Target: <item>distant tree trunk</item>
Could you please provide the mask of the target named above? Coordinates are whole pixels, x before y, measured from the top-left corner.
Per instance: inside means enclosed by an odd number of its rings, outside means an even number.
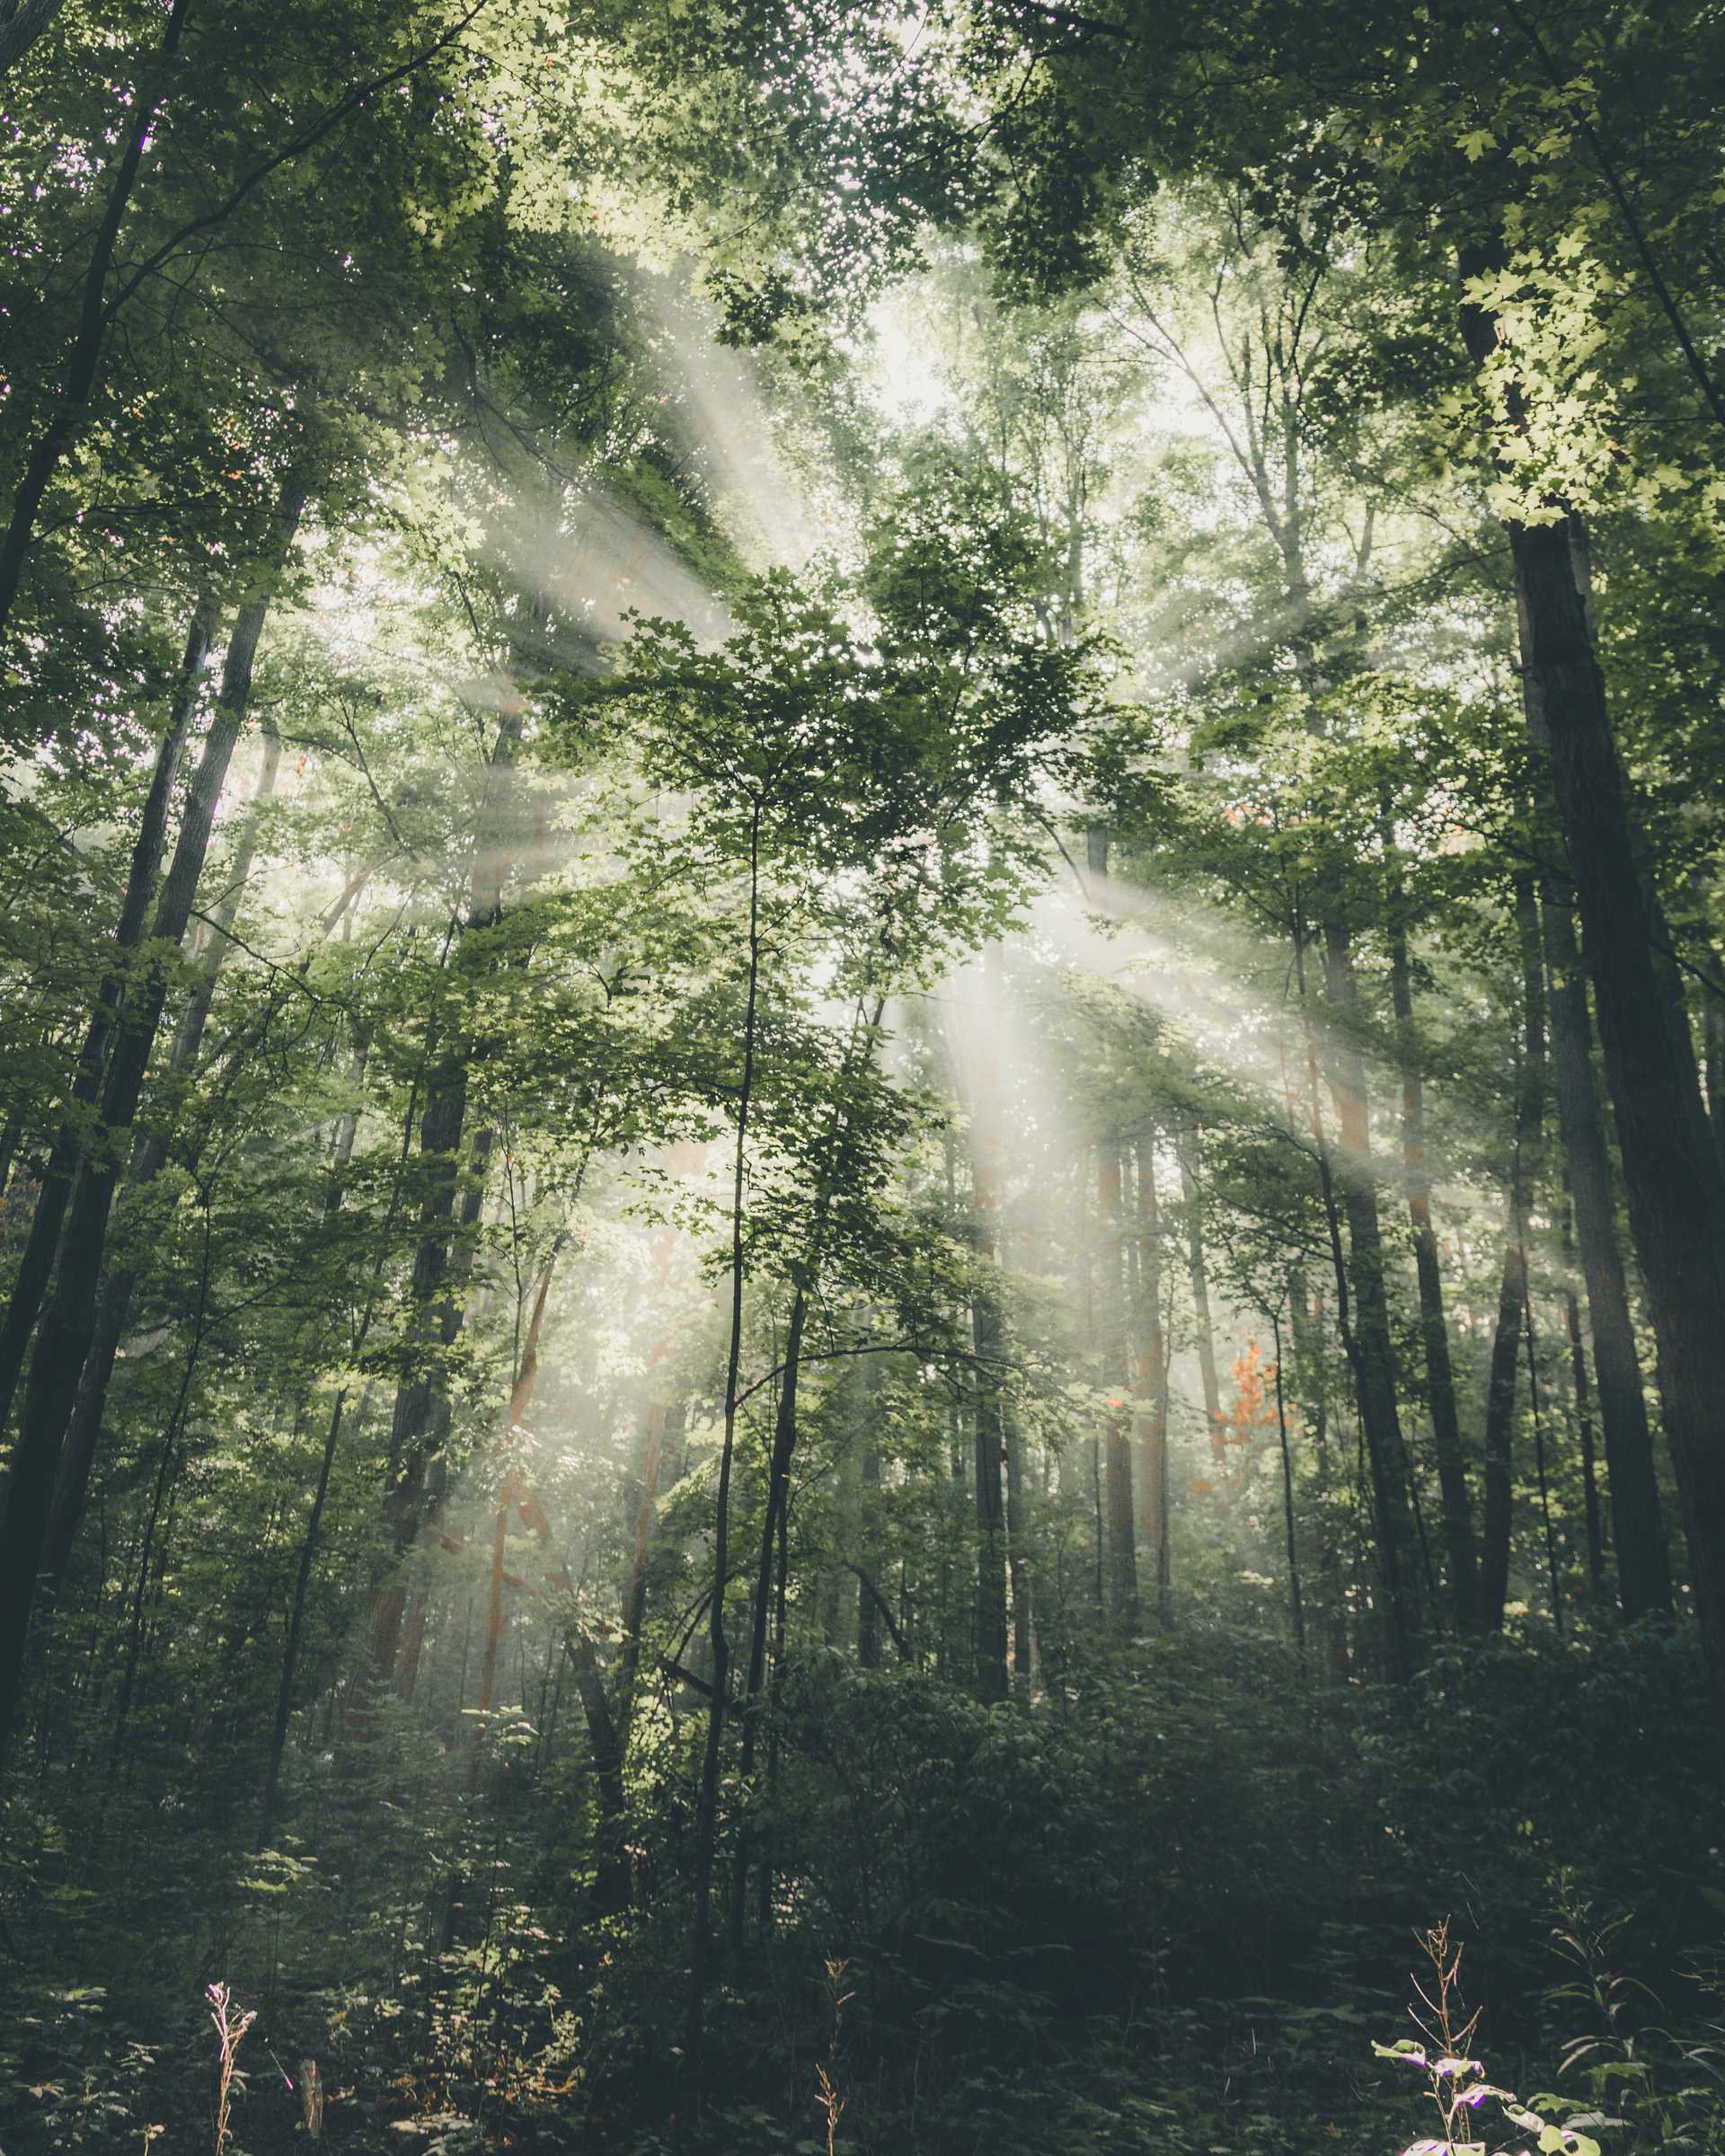
[[[1450,1602],[1456,1629],[1464,1635],[1479,1624],[1479,1568],[1450,1354],[1438,1241],[1433,1224],[1425,1143],[1422,1081],[1418,1061],[1406,931],[1398,908],[1391,926],[1392,990],[1402,1082],[1402,1153],[1404,1178],[1414,1244],[1428,1393],[1441,1500]]]
[[[1284,1522],[1290,1604],[1290,1619],[1297,1651],[1303,1668],[1306,1659],[1306,1640],[1294,1502],[1291,1453],[1285,1401],[1280,1312],[1271,1312],[1275,1356],[1275,1391],[1279,1445],[1283,1475]]]
[[[1335,1236],[1339,1325],[1355,1381],[1362,1437],[1369,1467],[1383,1630],[1389,1673],[1400,1682],[1411,1672],[1420,1626],[1408,1462],[1400,1423],[1367,1102],[1360,1052],[1347,1029],[1357,1012],[1358,994],[1348,930],[1333,921],[1324,926],[1325,998],[1340,1021],[1329,1052],[1329,1083],[1338,1109],[1339,1149],[1333,1162],[1321,1144],[1321,1168],[1337,1191],[1348,1228],[1348,1259],[1343,1269]],[[1296,964],[1304,975],[1303,938],[1296,933]],[[1341,1297],[1351,1289],[1351,1321],[1341,1308]]]
[[[1160,1209],[1156,1186],[1155,1133],[1147,1127],[1138,1138],[1137,1184],[1140,1257],[1138,1269],[1140,1351],[1137,1359],[1136,1389],[1141,1406],[1138,1427],[1139,1492],[1138,1524],[1154,1555],[1156,1617],[1160,1628],[1169,1630],[1172,1623],[1168,1437],[1168,1355],[1162,1308],[1162,1259]]]
[[[72,1091],[74,1102],[86,1109],[97,1100],[125,990],[122,955],[138,948],[161,865],[172,789],[194,715],[217,615],[212,603],[205,599],[194,610],[173,691],[167,726],[157,746],[150,785],[142,808],[112,944],[114,958],[101,982],[75,1070]],[[31,1334],[48,1289],[67,1204],[84,1148],[83,1127],[70,1120],[61,1128],[51,1149],[0,1332],[0,1431],[8,1422]]]
[[[1213,1463],[1218,1477],[1226,1474],[1225,1430],[1222,1411],[1215,1350],[1199,1188],[1185,1152],[1180,1157],[1182,1194],[1188,1215],[1190,1277],[1194,1306],[1196,1339],[1204,1401],[1207,1433]]]
[[[338,1393],[332,1408],[306,1525],[301,1542],[279,1674],[260,1818],[260,1846],[268,1845],[275,1830],[280,1778],[303,1636],[305,1613],[333,1466],[340,1443],[348,1393],[345,1384]]]
[[[1296,1269],[1289,1280],[1290,1325],[1300,1396],[1310,1415],[1319,1482],[1316,1518],[1316,1563],[1320,1591],[1316,1613],[1325,1669],[1331,1677],[1344,1681],[1349,1670],[1347,1613],[1340,1564],[1330,1507],[1323,1502],[1328,1468],[1329,1422],[1322,1301],[1313,1296],[1303,1269]]]
[[[1716,1718],[1725,1728],[1725,1445],[1720,1436],[1719,1405],[1725,1392],[1725,1171],[1702,1102],[1691,1042],[1681,1037],[1654,961],[1668,941],[1657,897],[1642,873],[1591,627],[1584,525],[1571,514],[1544,525],[1508,524],[1517,594],[1523,687],[1532,739],[1550,755],[1558,808],[1573,874],[1623,1164],[1630,1214],[1665,1377],[1668,1427],[1683,1504],[1698,1621],[1705,1648]],[[1496,318],[1463,300],[1460,317],[1475,365],[1482,366],[1499,341]],[[1459,266],[1464,281],[1491,268],[1489,252],[1465,249]]]
[[[1002,1343],[999,1308],[995,1288],[986,1281],[978,1286],[972,1303],[972,1346],[977,1359],[974,1380],[974,1470],[978,1544],[975,1614],[975,1669],[978,1694],[986,1701],[1005,1700],[1009,1692],[1006,1549],[1003,1472],[1004,1434],[1000,1383],[996,1365]],[[993,1260],[993,1228],[979,1217],[977,1239],[978,1259]]]
[[[1013,1401],[1004,1392],[1001,1401],[1009,1584],[1011,1592],[1013,1674],[1014,1691],[1021,1702],[1028,1706],[1031,1701],[1034,1657],[1033,1582],[1028,1540],[1028,1522],[1022,1436]]]
[[[599,1917],[619,1914],[628,1907],[631,1895],[631,1872],[626,1837],[627,1813],[623,1747],[592,1640],[579,1631],[566,1644],[581,1702],[597,1796],[598,1826],[594,1908]]]
[[[1597,1481],[1595,1433],[1590,1403],[1588,1365],[1579,1301],[1570,1279],[1566,1277],[1564,1292],[1567,1338],[1570,1352],[1573,1407],[1582,1471],[1589,1592],[1596,1604],[1604,1605],[1609,1598],[1603,1512]],[[1567,1184],[1562,1228],[1562,1253],[1567,1275],[1574,1259]]]
[[[1558,1113],[1591,1333],[1608,1481],[1620,1597],[1626,1618],[1672,1615],[1672,1587],[1651,1437],[1623,1259],[1619,1246],[1606,1126],[1595,1079],[1586,991],[1568,895],[1548,883],[1543,898]]]
[[[856,1648],[858,1666],[866,1670],[878,1670],[881,1665],[879,1593],[869,1576],[858,1568]],[[871,1551],[879,1526],[877,1515],[882,1461],[871,1430],[864,1436],[861,1466],[862,1526],[862,1539],[864,1549]]]
[[[659,1392],[650,1390],[639,1414],[633,1489],[631,1563],[623,1602],[623,1635],[616,1690],[619,1737],[625,1745],[633,1707],[646,1617],[649,1566],[663,1469],[669,1407]]]
[[[369,1637],[371,1671],[380,1683],[398,1681],[407,1594],[405,1565],[439,1498],[448,1412],[443,1361],[459,1336],[464,1312],[457,1286],[465,1249],[454,1230],[462,1177],[460,1155],[466,1115],[468,1042],[446,1041],[429,1085],[420,1137],[424,1178],[420,1234],[411,1280],[408,1335],[418,1367],[397,1386],[393,1413],[384,1509],[396,1564],[373,1596]],[[508,824],[523,718],[519,711],[506,714],[498,728],[476,822],[466,931],[492,926],[501,914],[502,889],[509,871]],[[492,1135],[482,1131],[473,1140],[460,1225],[469,1230],[477,1223]],[[404,1666],[410,1690],[417,1656],[417,1639]],[[456,963],[474,964],[464,935]]]
[[[1537,907],[1532,876],[1521,873],[1514,879],[1514,913],[1522,968],[1523,1030],[1516,1079],[1512,1167],[1507,1196],[1508,1216],[1490,1368],[1484,1432],[1484,1508],[1480,1585],[1482,1621],[1491,1630],[1502,1627],[1509,1572],[1513,1500],[1512,1434],[1522,1326],[1528,1302],[1527,1243],[1544,1112],[1545,1045],[1544,978]]]
[[[1140,1624],[1132,1478],[1130,1396],[1131,1365],[1127,1324],[1127,1293],[1122,1152],[1117,1140],[1101,1141],[1097,1149],[1100,1297],[1102,1342],[1102,1382],[1109,1402],[1104,1444],[1105,1528],[1112,1620],[1124,1637],[1134,1634]]]
[[[725,1621],[725,1594],[730,1574],[730,1493],[735,1451],[743,1335],[745,1269],[744,1206],[749,1119],[753,1100],[762,950],[760,897],[762,806],[757,800],[750,828],[748,952],[742,1069],[738,1094],[730,1217],[731,1292],[721,1449],[715,1501],[712,1584],[708,1603],[711,1686],[695,1827],[695,1870],[684,2067],[690,2102],[698,2104],[703,2085],[707,1974],[711,1950],[712,1887],[717,1849],[721,1748],[729,1701],[730,1652]]]
[[[44,1311],[32,1353],[0,1540],[0,1767],[17,1708],[43,1540],[70,1412],[93,1336],[109,1223],[119,1173],[119,1147],[132,1126],[168,993],[168,969],[158,962],[128,999],[108,1064],[99,1105],[107,1153],[86,1160],[70,1203],[53,1294]],[[234,626],[220,694],[186,802],[171,863],[156,901],[149,941],[173,946],[184,938],[228,764],[250,707],[253,658],[270,600],[267,588],[243,605]],[[304,488],[291,479],[283,488],[279,517],[279,551],[270,580],[285,561],[304,503]]]

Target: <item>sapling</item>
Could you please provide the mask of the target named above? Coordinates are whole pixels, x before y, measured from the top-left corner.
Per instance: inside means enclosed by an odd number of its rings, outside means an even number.
[[[1482,2063],[1472,2054],[1481,2017],[1479,2009],[1464,2015],[1459,1984],[1462,1947],[1452,1943],[1447,1918],[1425,1932],[1420,1943],[1430,1968],[1411,1980],[1420,2005],[1409,2008],[1418,2036],[1372,2046],[1377,2056],[1415,2067],[1427,2076],[1427,2097],[1438,2114],[1441,2133],[1410,2143],[1400,2156],[1601,2156],[1600,2145],[1583,2126],[1604,2123],[1593,2116],[1559,2125],[1522,2103],[1510,2091],[1488,2081]],[[1482,2134],[1483,2107],[1493,2102],[1523,2138],[1496,2150]]]
[[[211,2019],[218,2037],[218,2078],[216,2118],[215,2156],[223,2156],[231,2136],[229,2123],[232,2096],[236,2081],[244,2085],[235,2065],[240,2045],[256,2019],[255,2011],[235,2014],[229,1987],[224,1983],[216,1983],[207,1988]]]

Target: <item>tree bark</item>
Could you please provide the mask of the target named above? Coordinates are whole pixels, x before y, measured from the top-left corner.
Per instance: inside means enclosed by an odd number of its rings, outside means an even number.
[[[66,0],[9,0],[0,13],[0,79],[6,74],[54,22]]]
[[[1555,796],[1573,875],[1606,1074],[1616,1118],[1631,1222],[1664,1376],[1667,1425],[1684,1513],[1698,1623],[1705,1648],[1716,1719],[1725,1729],[1725,1449],[1718,1414],[1725,1386],[1725,1172],[1703,1106],[1692,1045],[1678,1030],[1654,960],[1668,942],[1657,895],[1643,874],[1590,620],[1585,526],[1571,513],[1543,525],[1508,521],[1525,702],[1531,738],[1550,757]],[[1464,301],[1461,323],[1476,365],[1482,365],[1498,340],[1496,319]],[[1484,251],[1463,251],[1464,279],[1490,268]]]
[[[1325,999],[1342,1020],[1330,1047],[1329,1083],[1337,1109],[1339,1151],[1333,1162],[1321,1144],[1321,1167],[1338,1191],[1349,1234],[1345,1273],[1338,1258],[1339,1323],[1354,1376],[1362,1436],[1369,1469],[1383,1634],[1388,1672],[1399,1683],[1411,1673],[1420,1628],[1408,1461],[1398,1414],[1393,1348],[1390,1328],[1367,1100],[1360,1053],[1346,1029],[1358,1002],[1347,928],[1333,921],[1324,925]],[[1342,1312],[1340,1297],[1351,1289],[1351,1318]]]
[[[1619,1245],[1606,1126],[1594,1072],[1586,990],[1569,896],[1548,881],[1544,891],[1544,917],[1557,1104],[1593,1349],[1621,1602],[1625,1617],[1671,1616],[1673,1604],[1668,1558],[1645,1395],[1635,1343],[1626,1274]]]
[[[1514,879],[1514,915],[1521,962],[1523,994],[1523,1030],[1515,1091],[1512,1168],[1507,1194],[1508,1218],[1490,1367],[1484,1430],[1484,1499],[1480,1577],[1481,1617],[1488,1630],[1500,1630],[1503,1621],[1510,1565],[1513,1501],[1512,1434],[1522,1328],[1528,1301],[1527,1243],[1544,1110],[1545,1047],[1544,977],[1537,906],[1532,876],[1521,873]]]
[[[1219,1477],[1226,1473],[1225,1431],[1222,1414],[1198,1187],[1185,1153],[1181,1154],[1181,1193],[1187,1208],[1189,1272],[1194,1307],[1197,1352],[1199,1363],[1208,1437],[1213,1465]]]
[[[1096,1148],[1103,1388],[1109,1402],[1104,1441],[1105,1529],[1112,1621],[1124,1637],[1136,1633],[1140,1621],[1132,1477],[1130,1394],[1131,1365],[1127,1324],[1128,1316],[1122,1156],[1119,1141],[1110,1138]]]
[[[1479,1566],[1451,1360],[1438,1240],[1432,1220],[1423,1116],[1423,1085],[1418,1060],[1406,930],[1398,908],[1392,923],[1392,992],[1402,1085],[1402,1153],[1404,1181],[1413,1238],[1429,1402],[1440,1492],[1450,1604],[1457,1630],[1465,1635],[1479,1624]]]
[[[195,608],[175,685],[167,727],[160,742],[128,868],[128,880],[112,940],[115,960],[137,948],[161,865],[172,787],[193,716],[216,618],[214,607],[205,599]],[[69,1196],[85,1148],[83,1127],[68,1121],[56,1135],[0,1332],[0,1431],[8,1423],[31,1336],[49,1286]],[[75,1071],[72,1099],[83,1108],[93,1104],[101,1089],[109,1047],[126,988],[123,963],[111,962],[101,983]]]
[[[1160,1207],[1156,1186],[1155,1133],[1148,1127],[1139,1136],[1137,1153],[1137,1186],[1140,1253],[1138,1271],[1140,1348],[1136,1371],[1138,1401],[1139,1526],[1153,1553],[1156,1618],[1161,1630],[1170,1630],[1172,1621],[1168,1439],[1168,1356],[1163,1316]]]
[[[182,36],[190,0],[173,0],[157,53],[139,74],[155,77],[149,88],[139,79],[81,290],[79,316],[53,408],[30,448],[0,543],[0,641],[4,638],[45,495],[64,458],[84,429],[100,376],[109,323],[107,283],[149,132],[162,103]]]
[[[166,966],[157,962],[128,1003],[110,1058],[99,1107],[105,1151],[86,1160],[69,1207],[55,1288],[43,1314],[31,1363],[4,1518],[0,1524],[0,1766],[18,1703],[44,1534],[69,1418],[94,1329],[101,1271],[119,1173],[119,1150],[132,1125],[168,992]],[[249,710],[253,659],[270,602],[267,588],[248,600],[234,624],[221,689],[151,924],[150,941],[176,946],[185,935],[231,755]],[[291,480],[284,488],[279,513],[279,551],[270,580],[285,561],[304,502],[304,487]]]
[[[137,1267],[127,1265],[111,1271],[103,1286],[93,1339],[74,1403],[44,1544],[42,1571],[46,1590],[57,1593],[71,1554],[100,1438],[107,1394],[139,1276]],[[195,1069],[217,980],[229,948],[228,932],[236,917],[255,856],[263,808],[273,794],[279,767],[282,743],[272,724],[265,729],[263,764],[228,878],[227,889],[212,919],[213,932],[174,1035],[168,1067],[170,1079],[180,1080]],[[165,1126],[151,1133],[132,1158],[119,1200],[122,1216],[129,1195],[152,1184],[170,1156],[170,1131]]]

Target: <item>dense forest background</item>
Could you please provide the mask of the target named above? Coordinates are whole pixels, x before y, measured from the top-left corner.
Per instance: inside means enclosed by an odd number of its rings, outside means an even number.
[[[836,0],[0,0],[0,2145],[8,2151],[973,2152],[1006,2156],[1716,2152],[1725,2145],[1725,16],[1695,0],[996,0],[922,7]]]

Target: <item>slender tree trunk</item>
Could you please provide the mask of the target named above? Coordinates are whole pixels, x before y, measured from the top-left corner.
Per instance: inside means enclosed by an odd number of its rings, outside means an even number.
[[[1103,1358],[1102,1381],[1109,1405],[1104,1440],[1105,1526],[1112,1620],[1122,1636],[1132,1637],[1140,1625],[1132,1475],[1130,1396],[1131,1366],[1127,1329],[1127,1292],[1122,1154],[1118,1140],[1105,1139],[1097,1147],[1100,1298]]]
[[[384,1510],[395,1563],[373,1597],[369,1630],[370,1664],[378,1683],[399,1682],[407,1590],[405,1562],[438,1504],[448,1413],[443,1364],[459,1335],[464,1313],[457,1286],[466,1247],[454,1231],[461,1178],[460,1153],[466,1117],[469,1041],[447,1041],[429,1087],[420,1145],[426,1182],[410,1291],[412,1315],[408,1327],[419,1367],[397,1387],[393,1414]],[[509,870],[508,825],[523,716],[508,713],[499,726],[475,823],[467,931],[495,925]],[[478,1221],[491,1136],[482,1131],[473,1141],[460,1225],[470,1230]],[[464,968],[480,963],[464,937],[456,962]],[[417,1642],[405,1665],[410,1690],[416,1667]]]
[[[172,0],[158,52],[143,65],[81,290],[79,317],[57,396],[28,453],[0,545],[0,641],[4,641],[45,495],[62,462],[85,426],[100,376],[110,320],[106,287],[148,136],[167,89],[189,10],[189,0]]]
[[[193,614],[173,693],[167,726],[158,745],[150,786],[142,808],[113,941],[113,958],[100,985],[74,1074],[73,1100],[85,1109],[96,1100],[101,1090],[111,1041],[125,994],[124,955],[137,949],[161,866],[172,787],[194,715],[216,616],[212,604],[201,600]],[[0,1333],[0,1431],[9,1419],[31,1336],[48,1289],[65,1214],[84,1146],[82,1126],[69,1121],[58,1133],[49,1156]]]
[[[1725,1382],[1725,1171],[1702,1101],[1692,1046],[1677,1029],[1655,960],[1668,942],[1656,894],[1643,874],[1590,623],[1584,525],[1571,514],[1538,526],[1509,522],[1525,699],[1532,739],[1550,755],[1558,808],[1573,873],[1606,1066],[1616,1118],[1632,1225],[1665,1378],[1668,1428],[1684,1511],[1697,1616],[1707,1657],[1717,1720],[1725,1728],[1725,1448],[1718,1415]],[[1478,366],[1498,342],[1495,317],[1463,303],[1462,325]],[[1464,280],[1491,266],[1478,251],[1460,262]]]
[[[341,1437],[349,1389],[343,1385],[333,1403],[305,1531],[301,1542],[279,1680],[260,1816],[260,1846],[267,1846],[274,1834],[279,1798],[280,1773],[292,1710],[294,1689],[303,1636],[305,1613],[332,1470]]]
[[[1275,1391],[1279,1445],[1283,1475],[1284,1520],[1292,1630],[1303,1668],[1306,1658],[1306,1639],[1294,1504],[1291,1451],[1285,1401],[1280,1311],[1271,1312],[1275,1356]]]
[[[1402,1159],[1418,1280],[1421,1331],[1435,1456],[1440,1491],[1450,1603],[1457,1631],[1466,1634],[1479,1624],[1479,1568],[1450,1354],[1438,1241],[1432,1219],[1423,1116],[1423,1088],[1417,1051],[1406,931],[1398,908],[1392,928],[1392,990],[1402,1082]]]
[[[70,1557],[100,1437],[107,1394],[139,1276],[137,1266],[123,1265],[109,1274],[102,1289],[94,1330],[69,1422],[44,1549],[42,1572],[47,1592],[57,1592]],[[229,936],[254,860],[264,809],[274,792],[281,755],[280,737],[272,724],[263,729],[264,761],[228,877],[227,888],[212,918],[213,932],[175,1033],[167,1067],[170,1081],[181,1081],[195,1069],[217,984],[229,947]],[[133,1156],[119,1201],[123,1209],[129,1195],[152,1184],[170,1156],[170,1132],[165,1126],[151,1133]]]
[[[881,1667],[880,1597],[871,1577],[859,1568],[856,1635],[857,1665],[867,1671]],[[881,1477],[881,1457],[871,1429],[865,1434],[862,1453],[861,1479],[862,1544],[871,1563],[879,1530],[878,1508]]]
[[[619,1735],[625,1745],[632,1719],[646,1615],[649,1567],[663,1465],[668,1405],[659,1394],[651,1391],[641,1405],[638,1426],[631,1564],[623,1603],[623,1634],[616,1689]]]
[[[1003,1392],[1001,1401],[1004,1457],[1008,1575],[1011,1597],[1013,1691],[1022,1705],[1031,1702],[1034,1657],[1033,1586],[1028,1530],[1022,1436],[1013,1402]]]
[[[1619,1245],[1606,1125],[1594,1074],[1586,990],[1568,896],[1547,883],[1543,909],[1558,1111],[1592,1340],[1622,1605],[1627,1618],[1672,1615],[1672,1587],[1650,1429],[1635,1341],[1626,1276]]]
[[[1578,1444],[1582,1470],[1589,1592],[1596,1604],[1604,1604],[1608,1595],[1602,1509],[1597,1481],[1595,1430],[1588,1396],[1588,1371],[1578,1297],[1571,1287],[1565,1286],[1565,1306]]]
[[[1156,1186],[1155,1133],[1147,1127],[1138,1138],[1137,1186],[1140,1251],[1138,1271],[1140,1351],[1137,1359],[1136,1389],[1141,1406],[1138,1424],[1139,1501],[1138,1524],[1154,1555],[1156,1621],[1164,1631],[1172,1623],[1168,1437],[1168,1353],[1162,1306],[1163,1289],[1160,1209]]]
[[[760,896],[762,801],[756,800],[750,826],[748,958],[742,1069],[739,1089],[731,1203],[731,1300],[720,1468],[715,1497],[713,1577],[708,1609],[711,1688],[696,1817],[696,1863],[684,2065],[691,2100],[698,2106],[703,2086],[707,1976],[711,1950],[712,1888],[716,1855],[721,1752],[728,1703],[730,1648],[725,1621],[725,1592],[729,1577],[730,1496],[739,1405],[744,1312],[744,1201],[748,1124],[753,1095],[762,948]]]
[[[624,1775],[624,1750],[592,1640],[579,1632],[568,1641],[568,1653],[582,1706],[597,1796],[599,1818],[594,1903],[595,1913],[602,1917],[619,1914],[627,1908],[631,1896],[631,1874],[626,1839],[626,1791]]]
[[[1185,1153],[1181,1154],[1181,1186],[1188,1218],[1190,1277],[1194,1307],[1197,1352],[1199,1363],[1208,1436],[1214,1469],[1219,1479],[1226,1475],[1225,1427],[1221,1406],[1198,1185]]]
[[[1489,1375],[1484,1436],[1484,1508],[1480,1583],[1482,1620],[1489,1630],[1502,1628],[1509,1573],[1513,1501],[1512,1436],[1521,1330],[1528,1303],[1527,1242],[1544,1111],[1545,1046],[1543,969],[1538,915],[1532,877],[1523,874],[1514,879],[1514,909],[1523,976],[1523,1034],[1515,1092],[1512,1169],[1508,1193],[1508,1219]]]
[[[69,1417],[94,1329],[101,1272],[119,1172],[119,1149],[133,1122],[169,988],[167,969],[158,962],[128,1001],[111,1055],[99,1107],[105,1155],[86,1160],[69,1207],[54,1293],[44,1311],[31,1363],[4,1518],[0,1524],[0,1766],[18,1702],[44,1535]],[[270,599],[267,589],[243,606],[231,638],[221,691],[188,798],[172,862],[156,903],[149,940],[172,946],[183,940],[228,764],[249,708],[253,660]],[[303,489],[290,480],[280,502],[279,570],[287,555],[303,504]]]
[[[1331,1047],[1329,1080],[1338,1115],[1339,1150],[1333,1162],[1321,1140],[1320,1170],[1339,1198],[1348,1228],[1348,1259],[1344,1269],[1332,1226],[1332,1251],[1337,1263],[1338,1319],[1355,1382],[1362,1439],[1369,1469],[1382,1624],[1389,1674],[1402,1682],[1411,1672],[1420,1626],[1415,1579],[1416,1553],[1407,1456],[1400,1423],[1367,1102],[1360,1052],[1346,1029],[1358,1002],[1347,929],[1332,922],[1324,927],[1326,1000],[1342,1021]],[[1296,964],[1304,981],[1303,936],[1296,932]],[[1351,1319],[1341,1309],[1342,1296],[1351,1290]]]

